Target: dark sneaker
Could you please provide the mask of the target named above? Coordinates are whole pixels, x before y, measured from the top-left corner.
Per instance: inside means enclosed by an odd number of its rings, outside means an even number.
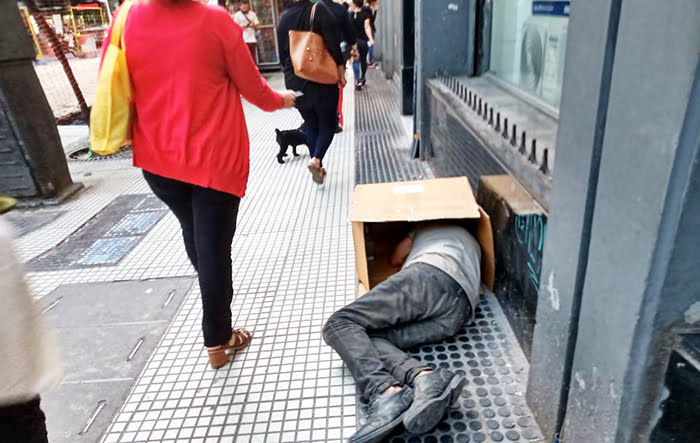
[[[456,375],[450,371],[440,368],[424,376],[415,378],[414,383],[415,398],[411,406],[404,416],[403,422],[406,429],[410,434],[419,435],[426,433],[435,427],[445,415],[449,407],[460,394],[467,381],[465,377]]]
[[[409,408],[413,399],[413,391],[408,387],[404,387],[400,392],[390,395],[378,395],[370,404],[366,424],[347,441],[350,443],[373,443],[380,442],[392,432],[402,422],[404,414]]]

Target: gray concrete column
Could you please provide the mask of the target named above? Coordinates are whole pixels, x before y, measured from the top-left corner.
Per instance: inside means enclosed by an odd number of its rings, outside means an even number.
[[[556,156],[546,240],[544,249],[532,350],[527,400],[545,436],[551,438],[560,429],[567,400],[569,380],[587,260],[590,234],[603,139],[605,131],[610,80],[612,72],[620,0],[607,0],[598,2],[573,2],[569,26]]]
[[[417,128],[421,134],[427,134],[426,130],[430,120],[429,115],[428,102],[425,98],[427,80],[442,72],[452,75],[471,75],[473,70],[474,42],[475,0],[415,0],[416,44],[415,50],[416,82],[416,116]],[[421,137],[421,158],[428,158],[430,154],[427,137]]]
[[[587,442],[592,441],[626,443],[647,441],[657,415],[669,354],[677,333],[700,331],[700,235],[700,81],[698,77],[700,46],[700,6],[696,0],[680,0],[667,4],[652,0],[638,0],[634,2],[622,2],[614,60],[587,265],[567,410],[562,436],[566,442]]]

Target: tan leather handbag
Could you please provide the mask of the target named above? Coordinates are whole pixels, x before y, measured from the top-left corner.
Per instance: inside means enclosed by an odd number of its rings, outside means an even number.
[[[321,35],[312,32],[317,3],[312,8],[310,19],[310,27],[309,31],[301,31],[289,30],[289,46],[291,59],[295,73],[298,77],[321,84],[338,84],[340,80],[338,68],[335,61],[327,50]]]

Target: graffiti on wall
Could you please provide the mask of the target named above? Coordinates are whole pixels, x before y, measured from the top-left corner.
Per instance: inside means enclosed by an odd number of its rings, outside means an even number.
[[[527,265],[530,281],[536,292],[539,288],[540,274],[542,266],[542,254],[546,229],[546,220],[544,215],[516,215],[515,220],[515,235],[517,240],[525,249],[527,253]]]

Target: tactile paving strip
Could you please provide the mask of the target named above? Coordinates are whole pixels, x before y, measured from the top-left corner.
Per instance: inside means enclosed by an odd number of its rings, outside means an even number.
[[[356,93],[357,106],[355,108],[357,127],[355,141],[356,170],[355,179],[357,184],[374,183],[432,178],[430,171],[418,160],[410,160],[411,136],[407,134],[400,120],[400,105],[397,93],[378,70],[370,69],[367,73],[368,83],[364,90]]]
[[[440,344],[428,345],[408,351],[412,357],[434,368],[444,368],[466,377],[468,381],[459,399],[454,403],[446,416],[432,433],[421,436],[412,436],[400,428],[387,440],[393,443],[417,443],[516,442],[544,442],[543,437],[524,399],[529,365],[517,343],[504,315],[494,296],[481,296],[481,303],[476,309],[474,322],[465,327],[455,336]],[[363,413],[366,407],[363,403],[360,409]]]

